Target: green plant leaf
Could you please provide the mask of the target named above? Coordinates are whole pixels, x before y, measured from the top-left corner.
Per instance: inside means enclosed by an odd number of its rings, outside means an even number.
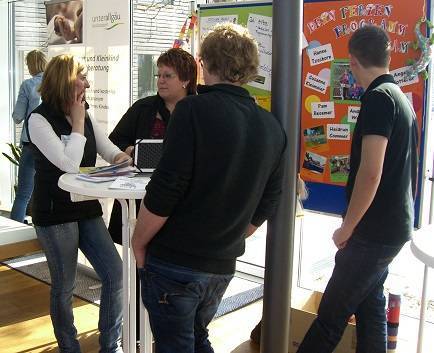
[[[14,146],[14,150],[13,148],[12,153],[13,153],[16,160],[19,161],[21,157],[22,151],[21,147],[17,146]]]
[[[19,163],[11,157],[5,153],[3,152],[2,151],[2,155],[7,158],[10,162],[17,166],[19,165]]]
[[[10,147],[11,152],[17,163],[19,163],[19,162],[21,155],[21,149],[20,147],[15,145],[11,143],[8,143],[9,149]]]
[[[17,166],[19,165],[19,162],[21,157],[22,151],[21,147],[16,145],[12,143],[7,143],[8,146],[11,152],[11,154],[9,154],[2,152],[2,155],[6,158],[13,164]]]

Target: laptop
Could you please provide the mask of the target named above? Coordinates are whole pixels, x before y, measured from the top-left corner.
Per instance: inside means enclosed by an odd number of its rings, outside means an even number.
[[[163,139],[138,139],[136,141],[134,153],[134,163],[137,169],[142,172],[148,172],[152,173],[156,168],[159,162],[162,155],[163,147]]]

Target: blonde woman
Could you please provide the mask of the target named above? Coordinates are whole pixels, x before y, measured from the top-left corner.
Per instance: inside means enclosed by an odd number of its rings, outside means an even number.
[[[57,186],[59,177],[66,172],[78,172],[80,166],[95,166],[97,152],[108,162],[114,163],[131,158],[110,141],[86,111],[85,92],[89,85],[86,76],[86,67],[71,55],[61,55],[53,58],[47,66],[40,89],[42,102],[26,121],[28,125],[29,139],[35,155],[35,185],[33,207],[33,220],[38,238],[46,255],[52,283],[51,290],[50,313],[60,352],[80,352],[72,310],[72,296],[75,285],[78,248],[87,257],[102,281],[102,286],[99,323],[100,337],[100,352],[109,353],[121,353],[120,342],[122,315],[122,263],[103,221],[101,206],[97,200],[78,202],[71,202],[69,193],[62,190]]]
[[[18,97],[12,115],[13,120],[16,124],[20,124],[40,103],[40,96],[38,89],[41,83],[43,74],[46,64],[46,59],[44,53],[38,50],[31,50],[26,57],[26,62],[29,72],[32,77],[23,81],[20,87]],[[35,172],[33,155],[29,146],[28,133],[24,125],[21,133],[20,144],[22,148],[22,153],[19,164],[18,173],[18,183],[15,198],[11,212],[11,219],[21,222],[23,222],[26,214],[26,210],[32,194],[34,182],[33,181]]]

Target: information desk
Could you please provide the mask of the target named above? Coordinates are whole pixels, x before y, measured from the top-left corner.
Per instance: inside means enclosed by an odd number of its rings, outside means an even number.
[[[135,200],[144,198],[145,190],[130,190],[108,189],[112,182],[96,183],[89,182],[76,179],[76,174],[64,174],[59,178],[58,185],[60,188],[71,193],[71,200],[75,202],[93,199],[112,198],[117,199],[120,203],[122,207],[122,219],[123,271],[123,349],[125,353],[136,353],[136,285],[141,285],[136,283],[136,262],[130,244],[130,238],[134,229],[136,220],[136,207]],[[152,337],[149,324],[149,319],[141,302],[142,310],[140,312],[140,353],[152,353]],[[150,179],[150,175],[140,177],[146,179],[147,183]]]
[[[425,264],[424,272],[423,285],[421,301],[420,316],[418,339],[417,349],[417,353],[422,353],[423,341],[423,335],[425,320],[425,315],[427,307],[427,294],[428,276],[429,268],[434,268],[434,223],[418,230],[413,234],[413,238],[411,242],[411,250],[416,258]]]
[[[32,253],[41,250],[40,244],[37,239],[35,231],[33,227],[10,219],[5,217],[0,216],[0,260],[2,261],[7,259]]]

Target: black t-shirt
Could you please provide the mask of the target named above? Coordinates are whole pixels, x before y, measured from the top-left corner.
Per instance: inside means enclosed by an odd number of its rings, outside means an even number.
[[[414,200],[416,189],[418,154],[417,150],[418,136],[415,112],[407,98],[393,80],[393,76],[388,74],[377,77],[370,85],[362,97],[360,112],[353,136],[350,161],[350,173],[346,189],[348,202],[350,200],[361,159],[362,140],[364,135],[378,135],[386,137],[388,140],[380,183],[374,198],[370,206],[355,229],[353,235],[375,243],[391,245],[400,245],[409,239],[413,228],[414,214]]]

